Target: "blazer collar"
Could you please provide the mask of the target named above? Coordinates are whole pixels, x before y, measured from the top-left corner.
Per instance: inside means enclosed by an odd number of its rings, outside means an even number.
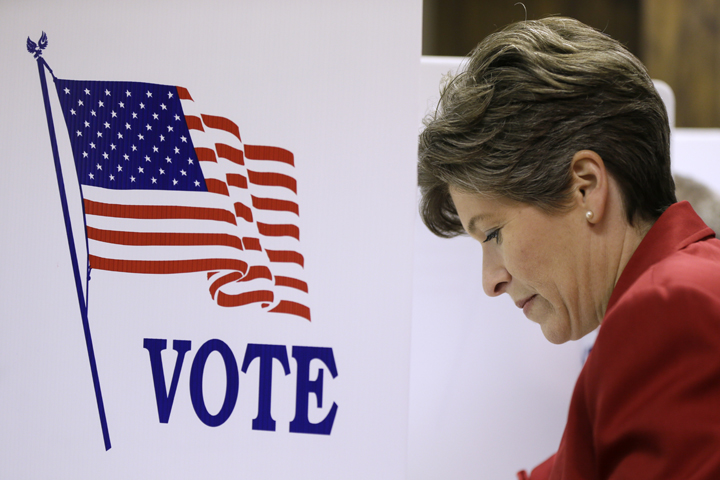
[[[642,274],[653,265],[675,252],[695,242],[715,236],[714,232],[702,221],[687,201],[683,201],[672,205],[660,216],[645,236],[625,267],[611,295],[606,312],[610,311],[613,306]]]

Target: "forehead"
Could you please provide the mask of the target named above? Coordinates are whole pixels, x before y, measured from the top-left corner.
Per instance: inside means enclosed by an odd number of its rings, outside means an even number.
[[[510,210],[515,206],[513,202],[501,197],[486,195],[479,193],[463,191],[454,186],[450,186],[449,191],[459,217],[466,231],[471,234],[479,228],[498,221]]]

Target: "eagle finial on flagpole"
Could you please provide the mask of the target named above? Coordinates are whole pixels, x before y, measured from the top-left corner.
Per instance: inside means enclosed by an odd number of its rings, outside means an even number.
[[[42,51],[47,47],[48,41],[46,33],[43,31],[41,36],[37,44],[30,39],[30,37],[27,38],[26,46],[29,53],[33,54],[34,58],[36,59],[42,55]]]

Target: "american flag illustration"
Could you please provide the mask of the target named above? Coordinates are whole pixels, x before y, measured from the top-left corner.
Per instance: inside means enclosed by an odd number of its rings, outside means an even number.
[[[91,268],[137,274],[167,274],[206,272],[210,296],[221,307],[254,305],[268,312],[289,314],[311,320],[307,299],[308,285],[303,279],[304,258],[300,251],[299,211],[293,154],[283,148],[243,144],[237,124],[227,118],[201,113],[186,88],[139,82],[54,80],[71,142],[78,177],[81,185]]]

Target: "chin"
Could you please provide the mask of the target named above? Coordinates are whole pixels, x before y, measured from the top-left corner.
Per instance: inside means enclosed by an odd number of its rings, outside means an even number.
[[[549,342],[557,345],[562,344],[568,342],[571,338],[570,332],[566,331],[565,329],[559,328],[555,325],[546,323],[540,326],[544,336]]]

